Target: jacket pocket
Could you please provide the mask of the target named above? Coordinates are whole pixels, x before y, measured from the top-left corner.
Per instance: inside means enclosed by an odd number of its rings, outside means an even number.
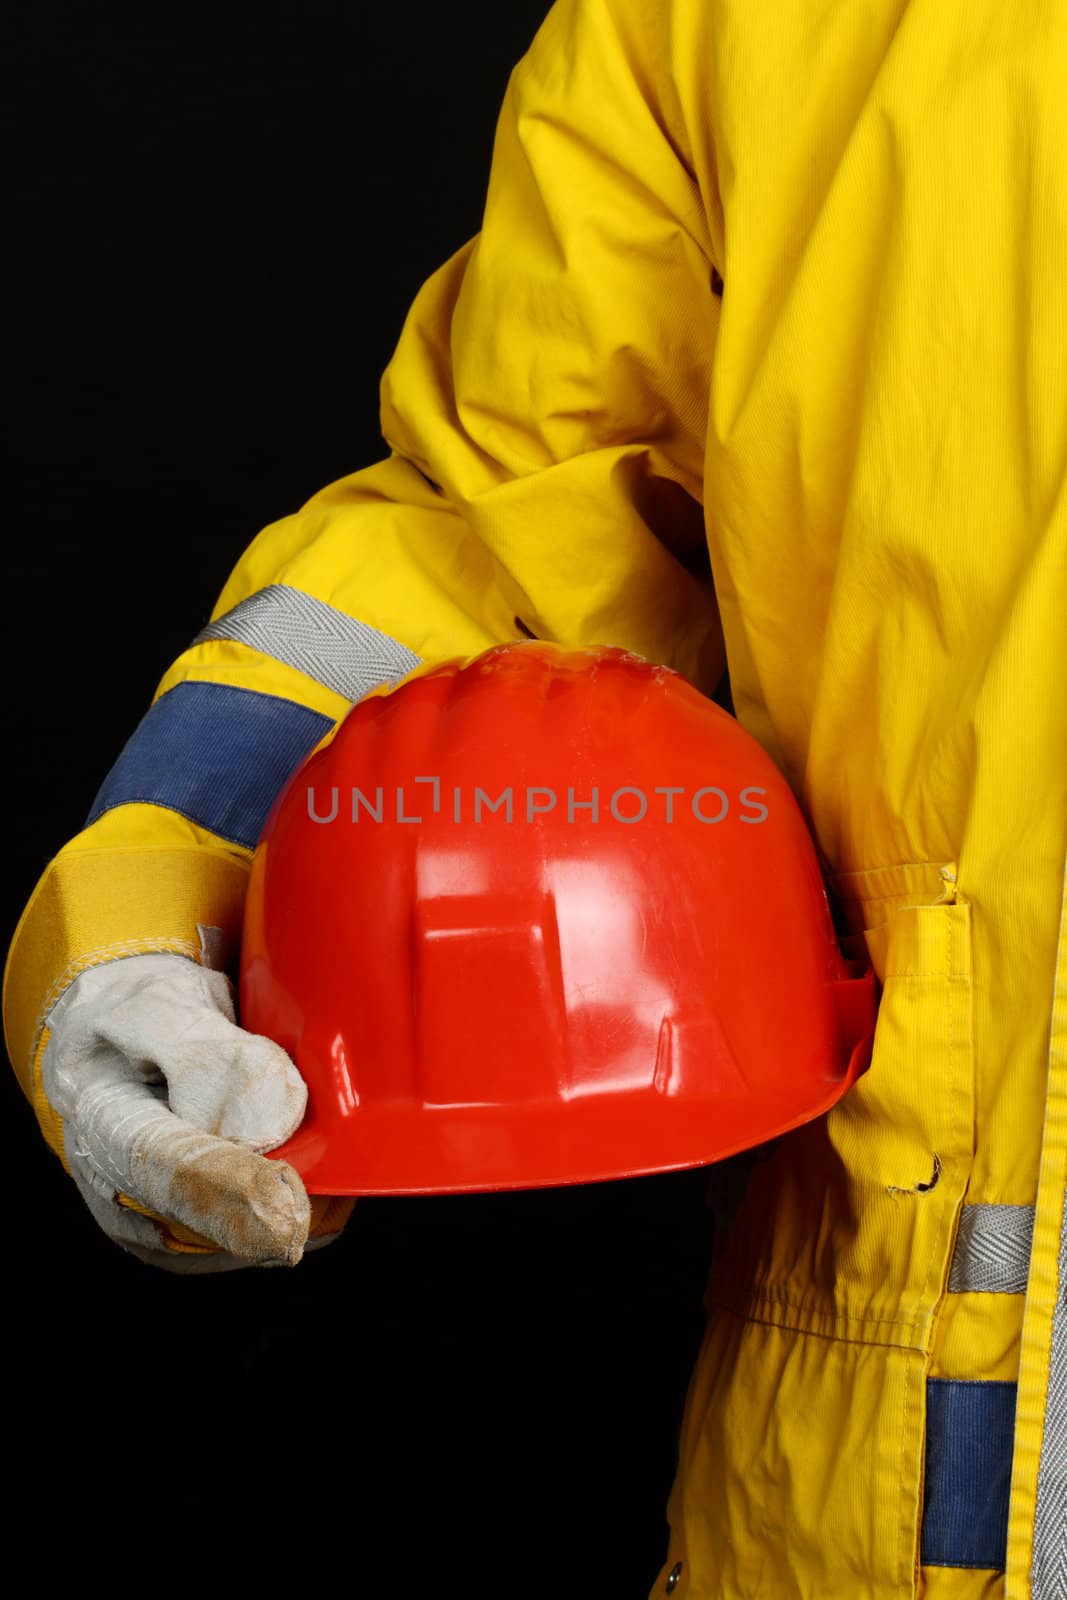
[[[742,1313],[817,1334],[927,1349],[973,1153],[974,1087],[970,906],[958,891],[952,865],[910,865],[839,876],[830,886],[840,900],[846,877],[850,920],[863,923],[862,934],[883,986],[869,1071],[827,1116],[779,1140],[754,1170],[735,1225],[717,1264],[712,1297]]]
[[[826,1117],[778,1140],[754,1167],[734,1225],[717,1253],[708,1297],[709,1325],[689,1396],[672,1515],[692,1595],[748,1600],[909,1600],[915,1593],[923,1469],[925,1371],[938,1301],[943,1292],[973,1149],[974,1091],[970,910],[950,864],[922,863],[843,875],[830,884],[852,939],[863,937],[884,985],[869,1072]]]

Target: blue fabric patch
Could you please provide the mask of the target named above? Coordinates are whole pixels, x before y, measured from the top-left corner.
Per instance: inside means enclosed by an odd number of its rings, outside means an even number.
[[[1005,1567],[1009,1497],[1012,1466],[1016,1396],[1016,1383],[930,1379],[927,1383],[925,1499],[921,1555],[922,1565],[1002,1571]]]
[[[254,848],[273,801],[290,775],[333,724],[329,717],[281,697],[209,682],[187,681],[168,691],[150,708],[126,744],[95,798],[86,826],[113,807],[134,802],[155,804],[174,810],[226,840]]]

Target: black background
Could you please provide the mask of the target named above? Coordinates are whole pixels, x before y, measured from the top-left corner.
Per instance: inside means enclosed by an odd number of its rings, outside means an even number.
[[[325,4],[209,12],[162,4],[116,14],[77,4],[9,13],[7,497],[7,936],[48,858],[81,824],[93,794],[168,665],[203,623],[230,568],[254,533],[332,479],[381,457],[377,384],[418,284],[478,228],[500,96],[547,7],[536,0],[432,8],[407,2],[374,9]],[[338,1563],[347,1592],[582,1596],[642,1600],[665,1552],[665,1511],[686,1379],[697,1343],[710,1230],[702,1173],[540,1194],[361,1203],[344,1240],[292,1271],[175,1280],[134,1263],[97,1233],[7,1075],[4,1252],[20,1505],[66,1529],[75,1506],[97,1524],[85,1576],[146,1531],[174,1559],[210,1527],[239,1559]]]

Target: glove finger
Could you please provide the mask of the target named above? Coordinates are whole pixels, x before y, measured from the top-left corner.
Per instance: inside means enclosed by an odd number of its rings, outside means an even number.
[[[269,1040],[220,1021],[198,1037],[176,1041],[162,1055],[161,1065],[168,1083],[171,1108],[195,1127],[235,1140],[261,1153],[283,1144],[301,1125],[307,1102],[307,1087],[284,1049]]]
[[[236,1139],[256,1151],[269,1150],[284,1142],[299,1126],[306,1106],[307,1088],[286,1052],[274,1042],[241,1029],[233,1020],[232,987],[224,974],[198,967],[185,959],[161,957],[154,971],[144,971],[123,1001],[98,1019],[98,1036],[134,1062],[150,1063],[167,1082],[170,1108],[193,1126],[223,1138]]]
[[[246,1261],[294,1264],[301,1258],[310,1223],[310,1206],[298,1174],[284,1162],[272,1162],[237,1143],[203,1132],[180,1119],[161,1101],[162,1088],[131,1080],[126,1059],[99,1044],[88,1062],[49,1044],[41,1064],[45,1091],[66,1124],[65,1137],[71,1157],[89,1165],[112,1195],[119,1190],[154,1212],[184,1224]]]
[[[164,1229],[148,1217],[121,1204],[110,1184],[103,1180],[90,1163],[71,1148],[69,1140],[65,1140],[65,1153],[69,1170],[90,1212],[105,1234],[128,1253],[148,1265],[179,1275],[202,1275],[248,1269],[254,1264],[219,1248],[195,1254],[187,1254],[167,1247]]]
[[[272,1162],[238,1145],[200,1135],[209,1144],[178,1164],[168,1190],[164,1214],[200,1232],[240,1258],[260,1264],[297,1265],[307,1243],[311,1207],[299,1176],[287,1162]]]
[[[356,1197],[337,1197],[325,1195],[309,1195],[310,1221],[307,1250],[319,1241],[328,1241],[340,1236],[346,1227],[356,1203]],[[169,1250],[197,1253],[217,1248],[201,1235],[179,1223],[165,1220],[161,1230],[164,1243]],[[129,1196],[120,1196],[119,1204],[136,1205]]]

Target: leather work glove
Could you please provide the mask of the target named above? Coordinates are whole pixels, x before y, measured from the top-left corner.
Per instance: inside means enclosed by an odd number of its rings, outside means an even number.
[[[50,1035],[40,1064],[45,1094],[63,1121],[64,1150],[68,1167],[95,1219],[114,1241],[143,1260],[178,1271],[216,1271],[248,1265],[296,1265],[308,1245],[335,1238],[353,1208],[350,1201],[316,1201],[314,1210],[295,1169],[260,1154],[283,1143],[298,1127],[306,1105],[306,1087],[283,1048],[236,1026],[232,984],[224,974],[177,954],[159,953],[130,956],[87,970],[71,983],[49,1015]]]

